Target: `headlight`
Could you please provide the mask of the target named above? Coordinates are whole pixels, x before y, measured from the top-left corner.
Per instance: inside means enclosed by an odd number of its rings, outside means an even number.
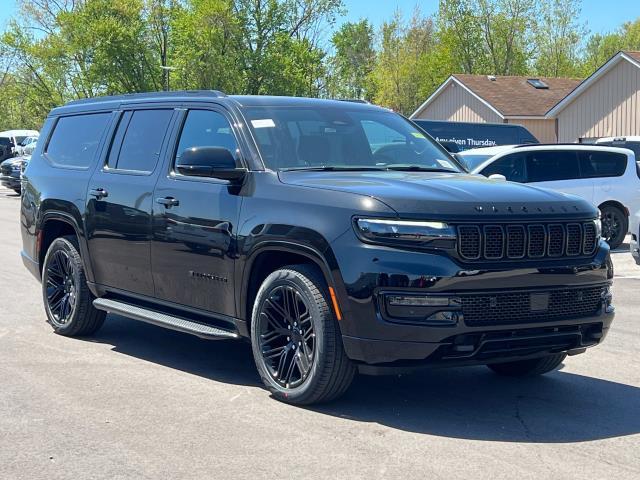
[[[454,248],[456,235],[454,228],[443,222],[435,221],[424,221],[358,218],[354,222],[355,231],[361,240],[372,243],[395,246],[434,248]]]
[[[602,223],[600,218],[596,218],[594,221],[594,224],[596,228],[596,237],[599,238],[601,237],[602,229]]]

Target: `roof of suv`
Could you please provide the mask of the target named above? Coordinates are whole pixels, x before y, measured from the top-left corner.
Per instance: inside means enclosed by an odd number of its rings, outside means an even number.
[[[489,147],[470,149],[458,153],[458,155],[464,156],[469,155],[481,155],[494,156],[505,152],[514,150],[523,151],[552,150],[592,150],[615,151],[622,153],[628,153],[622,151],[629,149],[592,144],[523,144],[521,145],[505,145]]]
[[[323,99],[302,97],[280,96],[245,95],[228,95],[216,90],[195,90],[187,91],[151,92],[97,97],[75,100],[53,110],[53,114],[65,113],[65,111],[98,105],[128,103],[146,103],[170,100],[184,101],[203,100],[232,101],[239,107],[268,106],[278,107],[285,106],[292,106],[317,108],[323,106],[331,106],[343,108],[348,104],[350,109],[371,109],[388,110],[371,104],[358,101]]]
[[[596,144],[603,142],[640,142],[640,136],[619,136],[615,137],[603,137],[599,138],[596,140]]]

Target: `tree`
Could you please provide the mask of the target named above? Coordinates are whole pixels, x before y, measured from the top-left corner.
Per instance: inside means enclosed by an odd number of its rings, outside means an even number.
[[[396,12],[392,21],[383,23],[381,31],[381,44],[375,67],[371,75],[376,89],[375,102],[407,115],[411,113],[424,101],[425,95],[435,87],[434,82],[440,82],[442,78],[435,80],[433,75],[436,55],[435,48],[436,43],[435,26],[432,18],[422,16],[417,8],[410,21],[405,24],[400,13]]]
[[[189,0],[181,10],[175,10],[172,26],[173,32],[173,44],[170,64],[175,69],[173,86],[182,89],[217,89],[229,92],[240,93],[244,92],[244,77],[237,47],[240,25],[234,14],[232,2],[225,0]]]
[[[236,46],[246,83],[245,92],[251,94],[264,94],[275,88],[279,93],[318,95],[322,89],[321,80],[324,76],[322,61],[324,53],[318,46],[318,33],[324,23],[332,23],[342,4],[342,0],[234,0],[234,13],[239,23],[239,34],[236,38]],[[306,69],[302,76],[303,71],[295,65],[300,64]],[[311,79],[307,77],[307,73],[317,78]],[[301,85],[305,85],[304,90],[300,90]]]
[[[486,70],[486,59],[482,29],[472,0],[440,0],[437,20],[440,52],[449,57],[449,63],[451,67],[451,73],[464,73],[471,74]]]
[[[373,96],[373,87],[370,77],[375,64],[374,31],[370,23],[365,19],[355,23],[345,23],[334,34],[331,40],[335,53],[330,60],[333,83],[329,94],[334,97],[364,99],[371,100]]]
[[[584,57],[582,63],[582,72],[584,76],[590,75],[592,73],[619,51],[624,50],[640,50],[640,18],[630,22],[625,22],[618,31],[606,34],[595,34],[590,37],[586,45]]]
[[[536,12],[535,8],[536,0],[477,0],[475,7],[478,12],[478,20],[481,27],[488,63],[488,73],[499,75],[520,75],[527,72],[527,61],[531,53],[532,33],[535,27]]]
[[[542,3],[542,10],[536,34],[536,49],[535,70],[538,75],[554,77],[574,77],[580,75],[579,51],[583,38],[586,34],[586,30],[578,21],[580,10],[580,0],[550,0]]]

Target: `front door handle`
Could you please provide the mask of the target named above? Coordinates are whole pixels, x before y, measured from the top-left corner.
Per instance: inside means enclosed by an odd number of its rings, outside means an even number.
[[[96,197],[97,200],[101,200],[103,198],[108,197],[108,193],[105,189],[101,188],[95,188],[97,189],[93,189],[89,190],[89,194],[92,196]]]
[[[162,198],[158,198],[156,199],[156,203],[160,204],[165,206],[165,208],[170,208],[174,206],[179,206],[179,200],[172,197],[166,197]]]

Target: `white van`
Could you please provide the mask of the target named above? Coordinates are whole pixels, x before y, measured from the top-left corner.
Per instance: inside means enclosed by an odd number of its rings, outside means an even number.
[[[457,154],[471,172],[486,176],[497,175],[508,180],[551,189],[583,197],[601,210],[603,235],[612,248],[617,248],[622,243],[629,228],[629,212],[637,212],[640,208],[640,183],[639,172],[633,151],[621,148],[589,145],[572,144],[568,145],[518,145],[494,147],[468,150]]]

